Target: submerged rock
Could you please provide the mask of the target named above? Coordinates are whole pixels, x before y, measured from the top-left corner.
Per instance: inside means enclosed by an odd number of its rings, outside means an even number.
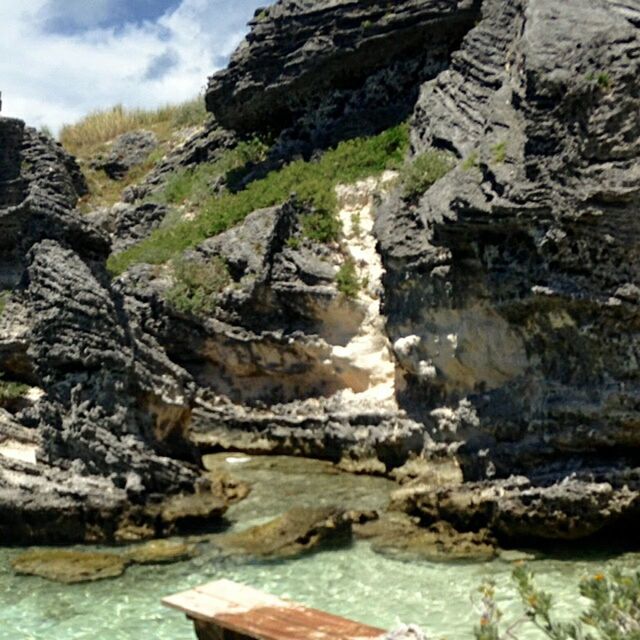
[[[138,546],[134,547],[126,553],[125,557],[131,562],[135,564],[164,564],[187,560],[191,559],[197,555],[197,548],[195,545],[171,540],[153,540]]]
[[[497,554],[495,542],[487,530],[476,532],[459,532],[448,523],[441,521],[428,526],[420,526],[419,521],[402,514],[389,513],[376,520],[365,524],[356,528],[356,536],[370,540],[372,549],[379,553],[405,560],[438,561],[487,561],[493,559]]]
[[[230,553],[266,558],[288,558],[317,550],[325,545],[343,544],[351,539],[352,524],[356,515],[337,508],[305,508],[300,507],[292,509],[283,515],[265,524],[256,526],[237,533],[224,534],[213,541],[215,545]]]
[[[38,576],[50,580],[70,584],[95,581],[110,578],[118,577],[123,574],[130,561],[115,554],[57,550],[32,550],[18,556],[12,563],[12,567],[17,574]]]

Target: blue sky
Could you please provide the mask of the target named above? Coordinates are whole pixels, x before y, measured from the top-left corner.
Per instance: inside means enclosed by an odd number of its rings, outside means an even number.
[[[36,126],[48,125],[56,131],[62,124],[75,121],[90,111],[121,103],[130,107],[149,107],[186,100],[202,92],[208,76],[221,67],[247,30],[246,24],[257,8],[265,5],[268,0],[0,0],[0,90],[3,94],[3,115],[19,117]]]

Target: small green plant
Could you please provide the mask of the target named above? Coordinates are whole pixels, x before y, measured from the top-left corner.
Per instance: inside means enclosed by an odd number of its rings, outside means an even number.
[[[4,292],[0,292],[0,316],[2,315],[4,311],[11,294],[7,291],[2,291]]]
[[[588,82],[596,84],[600,88],[605,91],[607,91],[611,89],[613,85],[612,79],[609,73],[605,71],[603,71],[596,73],[593,71],[587,74],[586,78]]]
[[[25,395],[29,390],[29,386],[17,382],[7,381],[3,379],[4,375],[0,372],[0,407],[5,407],[15,401],[25,396]]]
[[[445,151],[432,149],[425,152],[417,156],[410,162],[404,166],[401,172],[401,181],[404,197],[413,201],[426,192],[429,188],[453,169],[455,165],[455,157],[450,153]]]
[[[296,250],[300,248],[301,244],[300,238],[296,236],[292,236],[287,239],[286,244],[289,247],[295,250]]]
[[[494,162],[500,164],[504,163],[506,159],[507,148],[506,141],[501,142],[496,144],[491,149],[493,156]]]
[[[362,234],[361,219],[361,214],[358,212],[351,214],[351,227],[353,233],[356,238],[361,238]]]
[[[462,163],[462,169],[465,171],[470,171],[474,169],[479,167],[479,156],[477,151],[473,151]]]
[[[336,282],[338,290],[347,298],[356,298],[361,289],[362,284],[358,277],[355,263],[352,258],[347,258],[340,268],[336,276]]]
[[[524,614],[519,618],[506,624],[495,600],[495,584],[491,582],[485,583],[480,589],[482,611],[480,623],[474,630],[476,640],[518,640],[517,631],[525,625],[533,626],[550,640],[640,640],[640,572],[626,574],[616,569],[609,577],[599,573],[580,582],[580,594],[589,601],[589,608],[576,620],[561,623],[554,618],[552,597],[547,593],[536,588],[533,574],[524,566],[517,566],[512,575],[524,608]]]
[[[201,316],[213,313],[217,305],[219,293],[232,281],[223,258],[215,258],[207,262],[202,262],[181,257],[174,261],[174,284],[167,294],[166,299],[176,310],[192,315]]]
[[[370,20],[365,20],[362,24],[362,28],[365,30],[370,30],[373,26],[373,22]]]
[[[611,88],[612,82],[610,75],[606,72],[601,72],[597,74],[596,79],[597,84],[603,89],[607,90]]]

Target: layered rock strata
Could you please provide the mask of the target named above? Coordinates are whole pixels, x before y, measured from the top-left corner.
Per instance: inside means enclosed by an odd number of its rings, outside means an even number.
[[[0,435],[5,444],[0,449],[1,526],[3,542],[107,540],[131,537],[146,537],[171,530],[178,519],[189,517],[188,509],[174,518],[162,518],[164,496],[198,494],[207,503],[207,486],[199,484],[197,468],[162,455],[162,441],[174,429],[180,430],[189,413],[187,374],[169,361],[150,336],[136,335],[137,307],[113,291],[104,266],[110,247],[106,236],[73,210],[79,195],[86,187],[74,161],[49,139],[13,120],[1,119],[0,130],[9,146],[3,149],[4,200],[0,212],[4,225],[0,253],[7,299],[0,317],[0,363],[6,382],[22,382],[38,389],[15,416],[3,419]],[[209,515],[224,513],[224,503],[219,501]]]
[[[501,481],[446,490],[469,497],[458,501],[467,518],[447,515],[466,529],[490,525],[504,537],[573,538],[590,535],[616,520],[636,521],[638,484],[631,479],[638,462],[638,298],[640,229],[635,222],[640,203],[639,35],[636,8],[614,2],[486,1],[478,25],[468,34],[448,70],[423,86],[411,124],[414,157],[438,147],[454,151],[461,162],[412,205],[397,194],[384,205],[376,225],[386,269],[384,310],[406,382],[401,405],[426,426],[434,440],[453,444],[468,479],[505,478],[514,473],[527,475],[528,481],[513,480],[504,491]],[[496,499],[479,521],[475,516],[476,498],[485,506],[487,492]],[[425,485],[423,494],[435,496],[428,509],[440,510],[441,500]]]

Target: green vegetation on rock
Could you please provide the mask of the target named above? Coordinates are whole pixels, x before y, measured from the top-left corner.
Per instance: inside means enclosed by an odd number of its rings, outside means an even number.
[[[9,381],[4,381],[2,372],[0,374],[0,407],[4,407],[9,404],[25,396],[30,387],[21,383]]]
[[[241,142],[234,148],[224,153],[218,160],[179,171],[170,177],[159,197],[160,201],[169,204],[182,204],[186,202],[198,206],[203,204],[211,197],[212,185],[216,179],[223,178],[232,185],[239,177],[245,167],[250,166],[265,159],[268,146],[257,138],[253,140]]]
[[[4,311],[8,301],[10,297],[10,293],[6,291],[2,291],[4,292],[0,292],[0,316],[2,315]]]
[[[505,162],[506,158],[506,142],[503,141],[497,144],[492,147],[493,159],[496,163],[501,164]]]
[[[413,201],[426,192],[429,188],[453,169],[456,163],[455,156],[447,151],[432,149],[417,156],[403,167],[401,174],[401,181],[404,197]]]
[[[361,288],[362,284],[358,277],[355,263],[352,258],[347,258],[339,270],[336,276],[336,282],[338,290],[345,296],[348,298],[355,298],[358,294]]]
[[[404,124],[372,137],[349,140],[326,152],[316,161],[297,160],[251,183],[241,191],[211,196],[201,206],[195,219],[181,222],[172,227],[158,229],[149,238],[120,254],[111,257],[107,266],[113,274],[119,274],[134,264],[141,263],[161,264],[187,249],[238,224],[252,211],[284,203],[294,192],[299,200],[314,208],[302,221],[304,235],[314,240],[325,242],[336,240],[341,229],[336,215],[337,205],[335,186],[341,183],[350,183],[401,165],[408,146],[408,132]]]
[[[174,261],[174,284],[167,294],[167,301],[175,308],[181,312],[195,315],[204,315],[212,313],[215,309],[219,293],[232,281],[224,261],[220,258],[215,258],[207,262],[202,262],[181,257]]]
[[[462,169],[465,171],[469,171],[475,168],[479,168],[479,156],[477,151],[473,151],[462,163]]]

